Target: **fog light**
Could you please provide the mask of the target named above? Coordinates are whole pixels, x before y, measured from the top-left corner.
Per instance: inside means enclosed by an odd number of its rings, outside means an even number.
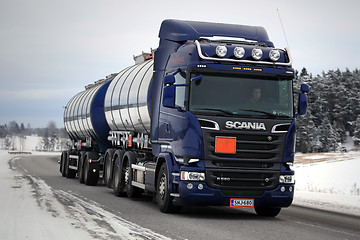
[[[295,179],[294,175],[281,175],[279,178],[279,183],[286,184],[293,184],[295,183]]]
[[[193,184],[192,183],[188,183],[187,186],[188,189],[192,189],[193,188]]]
[[[254,48],[251,53],[251,54],[253,58],[253,59],[258,60],[260,60],[262,58],[263,52],[260,48]]]
[[[281,192],[285,192],[285,187],[283,186],[280,188]]]
[[[279,60],[280,56],[280,51],[277,49],[273,49],[269,52],[269,56],[272,61],[276,61]]]
[[[216,52],[217,56],[221,57],[221,58],[225,56],[227,54],[227,50],[226,46],[222,45],[218,45],[216,48]]]
[[[96,169],[93,169],[94,174],[96,171]]]
[[[199,184],[198,187],[199,190],[202,190],[203,188],[203,184]]]
[[[293,191],[293,187],[291,185],[289,188],[290,193],[291,192]]]
[[[240,59],[241,58],[245,55],[245,49],[242,47],[235,47],[234,51],[234,55],[235,57]]]

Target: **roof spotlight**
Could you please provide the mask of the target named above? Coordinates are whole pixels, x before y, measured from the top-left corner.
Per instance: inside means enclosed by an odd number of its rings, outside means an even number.
[[[216,48],[216,52],[217,56],[221,57],[221,58],[225,56],[227,54],[227,50],[226,46],[222,45],[218,45]]]
[[[260,48],[254,48],[251,53],[251,54],[253,58],[253,59],[258,60],[260,60],[262,58],[263,52]]]
[[[271,60],[275,62],[275,61],[279,60],[280,56],[280,51],[277,49],[273,49],[269,52],[269,56]]]
[[[245,49],[242,47],[235,47],[234,51],[234,55],[235,57],[240,59],[241,58],[245,55]]]

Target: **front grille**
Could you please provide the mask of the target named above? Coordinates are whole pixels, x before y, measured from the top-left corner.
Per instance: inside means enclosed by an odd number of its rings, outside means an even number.
[[[203,129],[203,133],[205,146],[205,160],[207,184],[211,187],[222,190],[223,194],[229,196],[257,196],[262,195],[265,190],[273,189],[277,187],[280,173],[280,167],[282,156],[282,151],[286,133],[279,134],[261,133],[257,131],[248,132],[242,131],[233,132],[227,131],[219,131]],[[236,154],[215,153],[215,139],[217,136],[222,137],[236,137]]]

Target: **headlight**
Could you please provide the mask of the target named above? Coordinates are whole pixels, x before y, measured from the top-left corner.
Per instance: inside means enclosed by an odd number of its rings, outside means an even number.
[[[184,181],[205,181],[205,173],[197,172],[191,172],[185,171],[181,171],[181,180]]]
[[[263,54],[263,51],[259,48],[254,48],[252,51],[251,56],[252,54],[253,59],[258,60],[260,60]]]
[[[293,175],[281,175],[279,178],[279,183],[284,184],[294,184],[295,182],[295,176]]]
[[[275,61],[279,60],[280,56],[280,51],[277,49],[273,49],[269,52],[269,56],[271,60],[275,62]]]
[[[235,57],[240,59],[241,58],[245,55],[245,49],[242,47],[235,47],[234,51],[234,55]]]
[[[221,57],[221,58],[225,56],[227,54],[227,50],[226,46],[222,45],[220,45],[216,47],[216,52],[217,56]]]

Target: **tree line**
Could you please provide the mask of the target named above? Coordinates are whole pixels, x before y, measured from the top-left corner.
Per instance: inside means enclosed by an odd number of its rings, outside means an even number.
[[[297,118],[297,137],[296,150],[303,153],[310,152],[320,152],[339,151],[341,145],[348,136],[352,137],[355,146],[359,146],[360,142],[360,72],[357,68],[353,71],[346,69],[345,71],[335,70],[330,70],[314,77],[306,71],[304,67],[301,71],[296,73],[296,80],[294,84],[294,90],[299,89],[301,83],[307,83],[310,87],[310,92],[308,95],[308,111],[306,115]]]
[[[41,137],[41,144],[38,150],[41,151],[53,151],[57,148],[63,149],[66,148],[66,143],[69,139],[67,134],[64,128],[57,128],[55,121],[50,121],[46,128],[31,128],[29,123],[26,128],[23,122],[19,125],[16,121],[12,121],[7,124],[0,125],[0,138],[3,139],[3,144],[2,148],[9,150],[19,150],[19,146],[15,146],[15,137],[20,138],[20,146],[24,140],[28,136],[35,135]]]

